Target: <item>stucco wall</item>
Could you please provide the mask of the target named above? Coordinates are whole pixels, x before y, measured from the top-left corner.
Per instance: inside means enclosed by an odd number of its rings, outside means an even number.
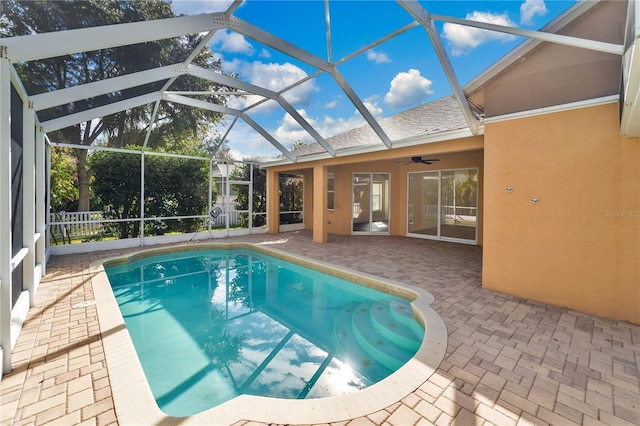
[[[629,139],[619,136],[618,104],[605,105],[519,119],[485,124],[485,141],[483,287],[526,298],[571,308],[585,312],[640,323],[640,138]],[[535,197],[539,200],[538,205],[531,202]]]

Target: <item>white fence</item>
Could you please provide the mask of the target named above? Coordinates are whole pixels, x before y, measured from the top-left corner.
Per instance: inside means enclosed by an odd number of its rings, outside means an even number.
[[[56,244],[60,242],[64,243],[74,239],[89,239],[98,236],[103,230],[103,225],[99,222],[103,219],[103,215],[101,211],[76,212],[64,212],[50,213],[50,232],[52,239]]]

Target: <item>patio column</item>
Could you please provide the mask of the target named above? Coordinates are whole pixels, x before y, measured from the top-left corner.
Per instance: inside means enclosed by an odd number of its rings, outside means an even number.
[[[328,236],[326,224],[327,190],[327,167],[322,165],[315,165],[313,169],[313,243],[328,243]]]
[[[35,147],[35,173],[36,179],[35,183],[36,215],[35,222],[36,242],[36,251],[35,258],[36,268],[40,268],[36,273],[39,282],[45,273],[46,231],[46,215],[48,211],[48,207],[46,201],[46,177],[45,144],[43,128],[36,122]]]
[[[267,168],[267,226],[269,234],[275,234],[279,233],[279,208],[280,204],[279,195],[279,174],[271,168]]]
[[[11,168],[10,155],[11,151],[10,130],[10,64],[7,58],[2,57],[2,49],[0,46],[0,352],[2,356],[2,374],[11,372],[11,273],[11,260],[12,256],[11,239]]]
[[[29,291],[29,306],[35,306],[35,294],[40,278],[35,276],[35,238],[36,230],[35,219],[36,213],[35,194],[35,112],[31,102],[23,102],[23,109],[23,208],[23,245],[28,251],[22,263],[23,271],[23,288]]]

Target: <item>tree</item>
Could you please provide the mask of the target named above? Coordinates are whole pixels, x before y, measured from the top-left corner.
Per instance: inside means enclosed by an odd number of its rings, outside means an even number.
[[[140,217],[140,209],[141,167],[140,156],[124,153],[118,153],[103,151],[97,151],[92,154],[90,160],[91,167],[94,171],[94,181],[93,186],[94,192],[103,205],[103,214],[106,219],[131,219]],[[121,239],[135,237],[139,235],[140,222],[135,220],[104,225],[108,229],[118,232]]]
[[[51,150],[51,163],[52,165],[50,177],[50,204],[55,212],[67,211],[78,199],[77,177],[73,154],[69,148],[55,148]]]
[[[280,174],[279,179],[280,211],[283,212],[297,212],[295,213],[280,213],[280,224],[287,224],[300,223],[302,219],[300,212],[303,208],[304,186],[304,179],[299,175],[294,175]]]
[[[213,145],[213,149],[207,149],[207,150],[213,158],[220,159],[233,160],[233,156],[231,150],[226,141],[219,141],[217,144]]]
[[[128,153],[98,151],[91,154],[89,162],[95,177],[93,185],[95,194],[102,203],[106,219],[132,219],[116,223],[110,227],[118,232],[120,239],[138,237],[140,230],[140,213],[143,204],[146,218],[178,216],[196,216],[206,214],[208,205],[208,161],[152,155],[145,156],[145,169],[144,204],[141,199],[141,155]],[[201,220],[196,219],[145,221],[145,234],[162,234],[168,232],[195,232],[201,227]],[[216,194],[212,194],[214,203]]]
[[[66,88],[160,66],[183,62],[201,41],[200,34],[171,39],[81,53],[16,64],[16,68],[28,93],[35,94]],[[96,26],[174,17],[169,2],[148,0],[32,1],[7,0],[2,2],[2,36],[7,37]],[[147,105],[62,129],[50,136],[53,140],[73,144],[88,146],[103,138],[109,146],[141,145],[151,124],[152,106]],[[161,102],[155,128],[148,147],[179,151],[187,143],[202,135],[223,118],[220,113]],[[38,112],[39,119],[43,121],[159,90],[167,81],[161,81]],[[75,149],[79,198],[78,210],[89,210],[89,174],[87,166],[87,149]],[[174,90],[190,90],[216,92],[219,85],[205,80],[182,76],[170,87]],[[221,61],[215,61],[210,51],[205,48],[192,62],[199,66],[221,72]],[[226,104],[227,96],[211,95],[203,99],[222,105]]]
[[[145,184],[145,217],[194,216],[206,214],[208,206],[208,197],[209,161],[159,156],[147,156],[145,162]],[[200,219],[184,219],[166,221],[164,229],[158,230],[153,228],[146,231],[151,233],[178,232],[189,233],[199,230],[202,224]],[[212,204],[216,201],[215,191],[212,195]]]

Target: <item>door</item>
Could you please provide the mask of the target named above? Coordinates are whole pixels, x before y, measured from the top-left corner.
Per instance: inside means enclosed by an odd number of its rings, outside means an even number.
[[[455,170],[441,171],[441,208],[440,237],[444,239],[465,240],[476,241],[477,217],[477,169],[459,169]]]
[[[407,235],[419,237],[476,244],[477,240],[477,195],[478,169],[462,169],[422,172],[408,173]]]
[[[410,173],[408,186],[409,196],[409,207],[408,211],[411,213],[408,218],[408,233],[438,237],[439,225],[439,195],[440,191],[439,186],[440,179],[439,172],[432,172]]]
[[[353,196],[352,211],[352,233],[365,233],[370,234],[377,233],[388,234],[389,230],[389,220],[390,196],[389,192],[390,186],[390,177],[388,173],[355,173],[353,176],[352,187]]]

